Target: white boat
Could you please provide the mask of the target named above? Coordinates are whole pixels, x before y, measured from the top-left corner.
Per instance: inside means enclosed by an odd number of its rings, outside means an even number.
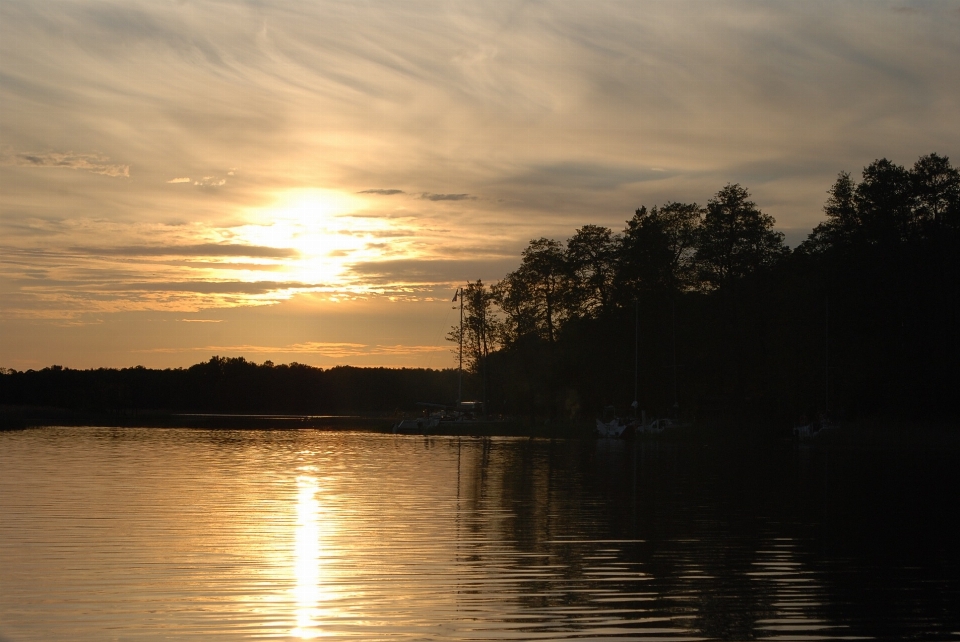
[[[659,419],[653,419],[647,423],[638,423],[634,428],[634,432],[638,434],[657,434],[662,433],[665,429],[674,425],[672,421],[668,418],[661,418]]]
[[[440,421],[439,417],[429,416],[431,417],[410,418],[401,420],[393,426],[392,431],[395,434],[420,434],[439,425]]]
[[[795,437],[801,440],[805,440],[815,438],[837,427],[837,425],[830,419],[828,415],[823,414],[818,420],[800,425],[794,427],[793,432]]]
[[[619,418],[615,418],[609,421],[596,420],[596,429],[599,436],[610,438],[630,437],[640,434],[652,435],[661,433],[666,429],[678,425],[668,418],[653,419],[648,422],[641,420],[636,420],[625,423]]]
[[[626,428],[626,424],[621,423],[618,417],[606,422],[599,419],[596,420],[596,426],[597,432],[600,437],[617,438],[622,436]]]

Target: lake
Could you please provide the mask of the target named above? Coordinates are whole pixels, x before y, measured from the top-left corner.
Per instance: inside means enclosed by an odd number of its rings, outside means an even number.
[[[710,448],[700,444],[411,436],[313,430],[251,431],[107,428],[46,428],[0,433],[0,640],[49,640],[338,639],[371,640],[809,640],[876,639],[960,640],[960,510],[957,453],[932,451]]]

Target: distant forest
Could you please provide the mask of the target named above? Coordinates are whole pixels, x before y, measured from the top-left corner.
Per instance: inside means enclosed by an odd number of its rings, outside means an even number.
[[[473,282],[463,288],[464,398],[485,400],[488,412],[544,420],[592,418],[610,405],[626,416],[636,391],[640,408],[653,416],[676,416],[689,420],[783,424],[827,412],[841,419],[880,417],[911,420],[954,421],[960,380],[960,173],[945,157],[930,153],[908,169],[881,158],[864,168],[859,181],[844,171],[826,193],[825,219],[797,249],[787,249],[771,215],[761,211],[741,184],[728,184],[705,204],[675,202],[637,210],[621,232],[585,224],[565,242],[544,238],[532,240],[522,253],[519,268],[493,285]],[[457,370],[394,369],[257,364],[238,358],[215,358],[185,369],[151,370],[147,368],[72,370],[55,366],[38,371],[0,373],[0,403],[95,410],[144,409],[196,412],[323,413],[410,410],[417,401],[451,402],[457,398]],[[461,329],[454,327],[448,338],[459,347]]]

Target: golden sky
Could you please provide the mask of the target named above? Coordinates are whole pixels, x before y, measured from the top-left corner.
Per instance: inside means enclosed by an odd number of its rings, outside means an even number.
[[[453,366],[444,335],[456,318],[449,300],[458,283],[479,278],[493,282],[518,265],[520,251],[532,237],[566,238],[587,222],[621,229],[636,207],[674,200],[704,202],[727,182],[741,182],[795,245],[821,218],[825,192],[841,169],[855,173],[879,156],[905,165],[932,151],[960,161],[960,6],[955,2],[417,2],[204,2],[139,0],[46,2],[0,1],[0,367],[186,366],[216,355],[319,365]]]

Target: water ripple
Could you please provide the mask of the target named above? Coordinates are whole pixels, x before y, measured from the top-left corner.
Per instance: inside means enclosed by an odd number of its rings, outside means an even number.
[[[622,444],[568,444],[512,439],[422,438],[306,430],[276,432],[52,428],[0,434],[0,634],[8,640],[124,640],[240,638],[395,640],[563,640],[850,639],[868,636],[862,620],[838,618],[829,576],[804,543],[773,521],[763,523],[769,532],[756,538],[730,533],[731,522],[701,497],[687,504],[671,485],[646,496],[655,481],[643,476],[645,453]],[[682,531],[663,536],[671,520],[685,520]],[[935,590],[955,590],[955,582],[940,580]]]

